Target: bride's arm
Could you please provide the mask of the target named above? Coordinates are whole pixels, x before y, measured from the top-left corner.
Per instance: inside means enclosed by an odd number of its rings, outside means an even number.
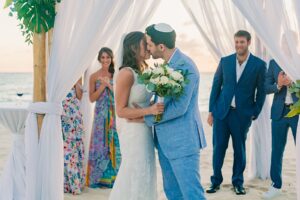
[[[118,117],[123,118],[131,119],[138,118],[142,117],[146,115],[155,114],[161,113],[163,110],[163,105],[157,104],[155,104],[149,107],[145,108],[132,108],[128,107],[128,101],[132,85],[133,85],[134,81],[134,77],[132,72],[128,69],[124,69],[119,72],[116,83],[115,99],[116,105],[116,110]]]

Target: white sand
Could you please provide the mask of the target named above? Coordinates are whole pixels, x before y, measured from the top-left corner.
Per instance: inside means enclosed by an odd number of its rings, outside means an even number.
[[[261,199],[262,193],[267,190],[270,184],[270,180],[263,181],[258,179],[250,180],[247,177],[247,168],[245,174],[245,186],[248,194],[244,196],[236,196],[232,189],[231,181],[233,158],[233,151],[230,143],[223,168],[224,182],[220,191],[215,194],[207,194],[207,199],[212,200],[241,200],[239,199],[256,200]],[[283,200],[296,200],[296,190],[295,186],[296,180],[296,163],[295,159],[296,157],[295,146],[291,134],[289,134],[288,142],[286,147],[283,164],[283,194],[275,200],[285,199]],[[211,129],[206,123],[206,118],[207,114],[203,113],[202,118],[206,135],[208,146],[201,154],[201,169],[202,183],[205,189],[210,185],[210,177],[212,173],[212,136],[211,138],[212,133]],[[67,194],[65,196],[65,200],[103,200],[108,199],[110,191],[109,189],[86,189],[82,195],[74,196]],[[11,137],[8,131],[0,126],[0,175],[2,171],[11,146]],[[164,200],[166,198],[163,192],[161,174],[159,165],[157,161],[158,177],[158,182],[159,200]],[[248,156],[250,151],[247,151]],[[249,149],[249,144],[247,148]],[[247,159],[249,162],[249,157]]]

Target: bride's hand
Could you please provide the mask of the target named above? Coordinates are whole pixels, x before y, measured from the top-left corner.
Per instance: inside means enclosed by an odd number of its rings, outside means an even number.
[[[151,114],[155,115],[162,114],[164,111],[164,104],[162,103],[157,103],[153,104],[153,105],[149,107],[150,111]]]

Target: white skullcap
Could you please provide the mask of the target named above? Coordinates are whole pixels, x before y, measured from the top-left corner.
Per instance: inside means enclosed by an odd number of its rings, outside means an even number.
[[[174,30],[171,26],[165,23],[157,23],[159,24],[155,24],[154,29],[160,32],[167,32],[165,33],[173,32]]]

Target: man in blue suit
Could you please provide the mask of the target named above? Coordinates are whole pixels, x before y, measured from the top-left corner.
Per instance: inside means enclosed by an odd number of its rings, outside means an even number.
[[[264,198],[272,198],[276,196],[280,195],[281,191],[282,183],[282,179],[281,175],[282,171],[282,162],[284,150],[287,140],[287,136],[289,127],[291,128],[293,135],[295,143],[296,141],[296,134],[299,115],[289,118],[285,117],[290,110],[290,106],[299,100],[294,93],[292,94],[288,92],[288,88],[292,82],[290,78],[285,74],[277,63],[271,59],[266,77],[265,88],[267,94],[274,94],[273,102],[271,110],[272,128],[272,144],[271,167],[271,179],[273,183],[268,192],[264,193]]]
[[[206,147],[206,143],[198,105],[198,101],[199,73],[197,68],[193,61],[179,50],[175,46],[176,32],[167,24],[162,23],[149,26],[146,30],[147,48],[154,59],[161,58],[168,63],[170,67],[176,70],[189,70],[189,83],[185,86],[183,95],[177,99],[170,97],[164,98],[165,110],[161,121],[157,123],[154,122],[154,116],[150,115],[145,117],[146,124],[154,129],[154,138],[158,152],[160,164],[162,169],[164,190],[169,200],[201,200],[206,199],[200,182],[199,163],[200,149]]]
[[[246,194],[243,184],[244,180],[243,175],[246,165],[246,150],[245,143],[248,131],[252,121],[256,119],[261,111],[265,98],[264,84],[266,69],[265,62],[251,54],[248,49],[251,42],[251,35],[246,31],[240,30],[234,36],[236,53],[222,58],[221,59],[213,80],[212,90],[210,95],[208,123],[213,126],[213,176],[211,176],[211,185],[206,193],[214,193],[219,190],[223,179],[221,170],[223,165],[224,159],[230,136],[232,137],[232,141],[234,152],[234,157],[232,181],[236,195],[242,195]]]

